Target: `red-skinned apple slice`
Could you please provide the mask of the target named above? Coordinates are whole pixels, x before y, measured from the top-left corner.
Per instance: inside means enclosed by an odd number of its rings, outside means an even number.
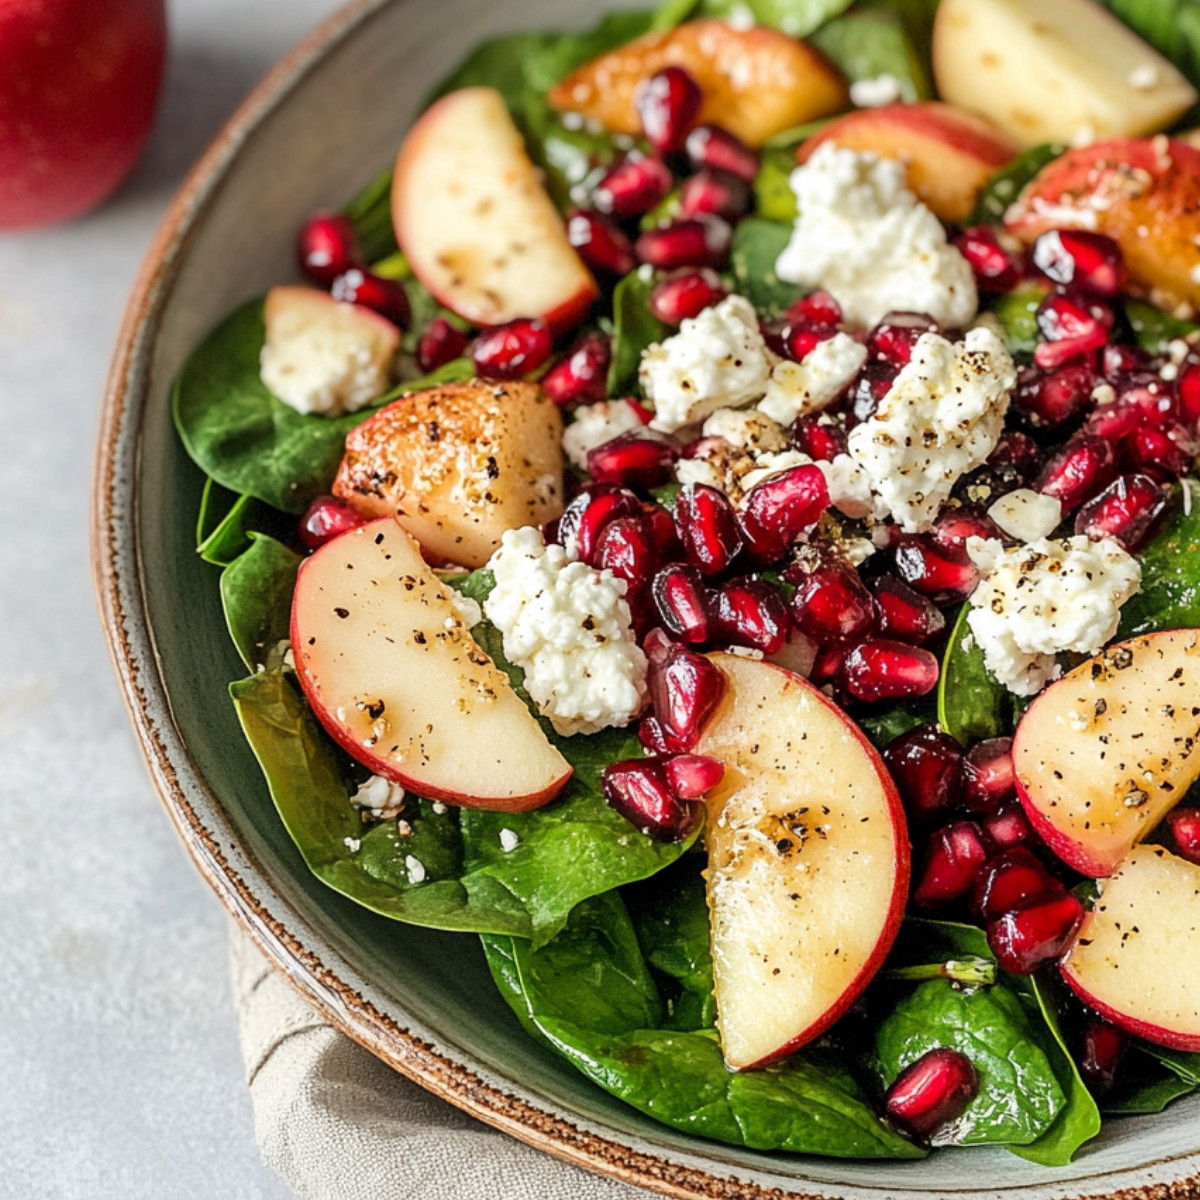
[[[910,850],[901,800],[881,758],[857,728],[822,693],[795,674],[768,663],[726,654],[713,654],[727,681],[726,692],[694,751],[724,763],[723,779],[706,799],[707,874],[719,1032],[726,1060],[735,1069],[756,1066],[784,1057],[821,1034],[850,1006],[879,968],[899,929],[909,883]]]
[[[1098,877],[1110,875],[1133,845],[1150,832],[1200,775],[1200,629],[1158,632],[1118,643],[1047,688],[1026,711],[1016,731],[1012,748],[1019,798],[1036,830],[1062,860],[1082,873]]]
[[[450,93],[431,106],[414,125],[398,152],[391,205],[397,239],[418,278],[442,304],[474,323],[491,327],[519,317],[542,318],[556,330],[568,328],[584,316],[597,294],[596,283],[568,241],[562,219],[548,196],[499,91],[476,86]]]
[[[1103,883],[1101,896],[1083,922],[1064,957],[1061,970],[1065,980],[1081,999],[1118,1027],[1157,1044],[1185,1051],[1200,1051],[1200,868],[1152,844],[1133,848],[1112,876]]]
[[[297,674],[306,697],[324,727],[355,760],[427,798],[500,811],[527,811],[551,800],[569,780],[571,768],[551,744],[506,677],[475,643],[453,604],[449,590],[423,561],[418,544],[390,517],[351,530],[320,548],[300,566],[293,602],[291,640]]]

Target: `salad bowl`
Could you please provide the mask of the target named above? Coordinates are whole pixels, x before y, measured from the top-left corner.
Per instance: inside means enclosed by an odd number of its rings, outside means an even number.
[[[193,529],[204,479],[173,434],[170,411],[171,384],[193,346],[230,309],[294,274],[293,233],[308,213],[342,203],[391,159],[427,93],[477,41],[519,29],[584,28],[596,14],[583,0],[528,0],[517,6],[453,0],[432,7],[408,0],[357,0],[316,31],[257,88],[188,176],[153,243],[128,309],[109,383],[98,449],[94,500],[93,561],[100,608],[131,717],[164,806],[202,874],[271,961],[330,1022],[422,1086],[487,1122],[566,1161],[669,1195],[684,1197],[993,1197],[1004,1193],[1039,1200],[1199,1196],[1200,1192],[1200,1096],[1192,1096],[1155,1116],[1115,1120],[1065,1168],[1042,1168],[989,1148],[933,1155],[922,1162],[852,1162],[762,1153],[718,1145],[662,1127],[594,1087],[562,1061],[529,1040],[494,987],[477,941],[386,920],[342,898],[311,874],[276,813],[227,697],[227,685],[244,672],[227,637],[212,568],[196,557]]]

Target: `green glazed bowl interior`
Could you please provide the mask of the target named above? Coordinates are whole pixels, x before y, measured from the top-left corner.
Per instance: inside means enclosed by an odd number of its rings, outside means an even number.
[[[276,814],[225,690],[244,671],[224,629],[215,570],[196,557],[192,536],[203,479],[174,436],[169,413],[170,383],[192,346],[232,306],[294,276],[293,234],[308,212],[341,204],[391,159],[425,92],[479,39],[520,29],[581,28],[597,17],[588,0],[534,0],[502,5],[475,0],[365,0],[343,11],[294,52],[256,91],[187,180],[156,239],[130,306],[113,370],[97,460],[94,558],[99,598],[131,715],[166,807],[204,875],[273,961],[331,1021],[406,1074],[483,1119],[563,1158],[677,1196],[970,1197],[1200,1197],[1200,1095],[1177,1104],[1160,1116],[1117,1120],[1065,1170],[1043,1170],[996,1149],[939,1153],[920,1163],[857,1163],[763,1154],[712,1144],[659,1126],[601,1091],[525,1035],[492,984],[475,937],[427,931],[377,917],[334,893],[309,874]]]

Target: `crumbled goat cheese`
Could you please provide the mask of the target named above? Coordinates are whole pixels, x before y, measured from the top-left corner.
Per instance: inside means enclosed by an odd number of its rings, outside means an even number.
[[[361,847],[361,839],[359,839],[347,836],[343,838],[343,845],[352,853],[357,853]]]
[[[505,828],[500,830],[498,837],[503,852],[510,853],[517,848],[520,842],[519,836],[511,829]]]
[[[1028,489],[1017,489],[1002,496],[988,510],[988,516],[1002,532],[1024,543],[1029,543],[1048,536],[1057,528],[1062,518],[1062,505],[1059,499]]]
[[[444,815],[448,810],[448,806],[441,802],[433,802],[431,805],[432,812],[438,815]]]
[[[483,620],[483,613],[480,604],[472,598],[464,595],[453,588],[448,588],[452,606],[463,626],[468,629],[472,628]],[[447,618],[447,626],[452,627],[452,618]]]
[[[874,415],[851,430],[847,450],[867,475],[876,501],[876,518],[892,516],[906,533],[928,529],[960,476],[985,462],[999,439],[1017,372],[1003,343],[987,328],[970,329],[962,341],[956,344],[935,333],[923,334]]]
[[[761,335],[754,307],[743,297],[732,295],[683,322],[677,334],[647,348],[642,355],[638,376],[644,395],[654,404],[655,414],[650,427],[668,433],[700,420],[719,408],[740,406],[763,396],[773,359]]]
[[[376,329],[374,321],[365,321],[352,304],[338,304],[331,318],[318,323],[303,309],[291,308],[277,312],[268,323],[266,339],[260,355],[260,372],[263,384],[281,401],[301,413],[334,416],[359,410],[387,391],[390,382],[393,348],[382,329]]]
[[[627,432],[643,428],[643,423],[635,406],[626,400],[612,400],[579,407],[575,410],[573,422],[566,427],[563,436],[563,446],[568,458],[573,465],[582,470],[586,469],[588,452]]]
[[[891,310],[925,312],[944,327],[959,328],[971,323],[979,303],[972,269],[956,248],[949,244],[940,220],[905,187],[905,165],[867,152],[861,153],[826,142],[819,146],[807,163],[791,173],[790,182],[799,210],[791,238],[776,264],[776,274],[782,280],[827,290],[837,299],[849,321],[870,327]]]
[[[852,82],[849,89],[851,102],[858,108],[868,108],[881,107],[895,103],[904,98],[902,81],[892,74],[884,73],[872,78],[863,79]]]
[[[505,655],[525,672],[525,687],[536,706],[560,734],[590,733],[627,722],[640,708],[646,693],[646,660],[634,637],[628,605],[624,598],[627,585],[610,572],[570,561],[563,547],[543,544],[541,533],[532,526],[504,533],[500,546],[488,563],[497,583],[483,605],[486,613],[502,634]]]
[[[830,404],[847,388],[867,359],[867,348],[842,331],[832,337],[820,342],[799,362],[784,361],[776,364],[771,371],[764,398],[759,402],[758,409],[783,425],[790,425],[800,414],[819,411]]]
[[[702,428],[703,437],[720,437],[734,447],[763,452],[777,452],[787,448],[789,439],[785,427],[758,409],[745,409],[723,408],[715,411],[707,418]]]
[[[405,868],[409,884],[416,885],[425,881],[427,874],[425,866],[419,859],[412,855],[407,855],[405,859]]]
[[[1055,655],[1066,650],[1089,656],[1098,653],[1117,631],[1121,605],[1140,588],[1141,566],[1114,539],[1091,540],[1081,535],[1062,540],[1041,539],[1006,551],[996,539],[968,538],[966,549],[983,577],[971,596],[967,622],[983,654],[987,670],[1015,695],[1032,696],[1060,673]]]
[[[874,500],[869,477],[857,461],[847,453],[837,454],[832,461],[818,461],[817,465],[824,475],[830,499],[830,504],[848,517],[856,519],[866,519],[874,514]]]
[[[372,775],[360,785],[350,799],[353,806],[378,819],[390,818],[400,812],[405,806],[405,789],[397,783],[378,775]]]

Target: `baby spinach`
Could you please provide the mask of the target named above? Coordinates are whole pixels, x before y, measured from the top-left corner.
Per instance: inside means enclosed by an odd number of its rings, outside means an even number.
[[[690,15],[728,18],[749,11],[757,24],[771,27],[798,38],[806,37],[831,18],[836,16],[850,7],[852,0],[700,0]]]
[[[654,286],[653,274],[644,269],[627,274],[617,285],[613,294],[614,332],[611,363],[606,387],[610,396],[627,395],[637,390],[638,367],[644,350],[653,343],[661,341],[673,332],[670,328],[655,317],[649,306],[649,298]]]
[[[1200,331],[1200,325],[1173,316],[1144,301],[1126,298],[1121,302],[1125,317],[1140,347],[1152,354],[1162,353],[1170,341],[1177,339],[1193,340]]]
[[[759,310],[770,316],[778,316],[805,293],[805,288],[780,280],[775,273],[775,263],[790,239],[792,226],[757,218],[746,218],[738,224],[732,244],[731,259],[736,291],[747,298]]]
[[[236,496],[209,478],[205,483],[197,525],[197,552],[204,561],[220,567],[228,566],[249,548],[253,531],[263,532],[284,538],[294,532],[294,521],[278,510],[248,495]]]
[[[796,168],[795,143],[789,138],[785,145],[764,147],[760,160],[760,167],[753,182],[755,198],[755,208],[758,218],[774,223],[792,223],[798,214],[797,201],[789,183],[791,172]]]
[[[1128,637],[1163,629],[1200,627],[1200,481],[1192,479],[1184,482],[1192,497],[1191,512],[1185,512],[1180,490],[1176,490],[1170,510],[1158,532],[1139,554],[1143,574],[1140,589],[1122,608],[1119,636]]]
[[[933,90],[925,65],[901,19],[894,13],[881,9],[856,7],[853,11],[833,19],[812,34],[811,42],[829,58],[851,82],[873,79],[887,74],[899,84],[900,99],[909,103],[932,98]]]
[[[878,749],[884,749],[891,741],[919,725],[936,719],[936,704],[929,695],[875,712],[859,714],[855,718],[861,729]]]
[[[1200,1081],[1189,1081],[1136,1045],[1122,1064],[1114,1091],[1102,1099],[1101,1110],[1105,1115],[1150,1114],[1160,1112],[1175,1099],[1195,1091]]]
[[[1144,1050],[1185,1081],[1196,1087],[1200,1087],[1200,1052],[1190,1052],[1144,1043]]]
[[[394,233],[391,202],[393,170],[390,165],[367,184],[365,188],[347,204],[343,211],[353,225],[363,254],[367,261],[373,263],[395,253],[398,248]]]
[[[1065,151],[1066,145],[1048,143],[1025,150],[1006,166],[990,178],[977,197],[974,210],[967,221],[967,225],[984,224],[1002,224],[1005,212],[1024,188],[1042,168]]]
[[[971,605],[964,603],[944,652],[938,684],[938,720],[943,729],[966,746],[972,741],[1001,736],[1007,732],[1011,710],[1006,689],[987,672],[982,651],[972,634],[967,619]]]
[[[989,298],[987,310],[999,325],[999,332],[1010,354],[1020,363],[1031,364],[1035,349],[1041,338],[1035,313],[1049,289],[1037,283],[1023,285],[1009,293]]]
[[[247,668],[257,669],[275,661],[272,651],[289,637],[291,599],[300,556],[265,534],[249,533],[249,547],[222,572],[220,590],[226,622],[232,639]]]

